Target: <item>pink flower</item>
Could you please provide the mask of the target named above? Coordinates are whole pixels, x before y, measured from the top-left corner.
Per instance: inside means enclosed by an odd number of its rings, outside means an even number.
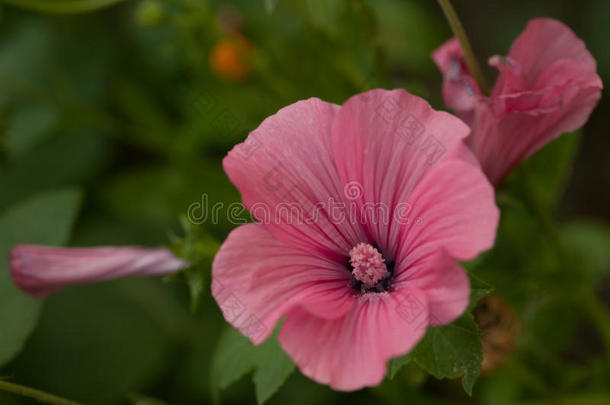
[[[339,390],[352,390],[379,384],[385,376],[387,360],[408,353],[425,334],[427,326],[447,324],[461,315],[469,303],[469,277],[455,260],[469,260],[493,244],[498,218],[493,189],[462,141],[470,129],[450,114],[433,110],[425,101],[402,90],[375,90],[351,97],[342,107],[313,98],[290,105],[268,118],[224,159],[224,169],[241,193],[244,205],[260,222],[240,226],[229,235],[214,259],[212,292],[226,320],[257,344],[265,340],[281,317],[286,316],[279,335],[280,344],[306,376]]]
[[[483,170],[494,185],[499,185],[512,169],[560,134],[578,129],[585,123],[601,96],[602,82],[596,71],[596,63],[583,42],[566,26],[555,19],[539,18],[531,21],[512,45],[507,57],[493,56],[488,63],[500,70],[490,97],[483,96],[474,80],[467,71],[457,39],[453,38],[437,49],[432,56],[444,76],[443,95],[447,106],[455,111],[472,129],[472,134],[466,141],[480,162]]]
[[[42,298],[72,284],[84,284],[131,276],[150,276],[167,274],[185,267],[189,264],[176,257],[169,250],[162,248],[118,247],[74,248],[65,248],[30,245],[17,245],[10,254],[10,262],[11,272],[14,282],[24,291],[36,297]]]

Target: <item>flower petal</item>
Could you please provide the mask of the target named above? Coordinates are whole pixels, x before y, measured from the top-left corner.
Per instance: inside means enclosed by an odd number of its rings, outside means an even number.
[[[407,268],[420,257],[444,249],[449,255],[460,260],[469,260],[493,245],[499,218],[499,211],[495,203],[494,190],[479,168],[471,163],[451,159],[438,165],[424,177],[410,196],[409,203],[413,207],[411,212],[412,220],[402,228],[398,244],[400,248],[395,272],[399,273]]]
[[[356,307],[341,319],[331,320],[321,319],[301,310],[291,311],[286,318],[279,336],[280,343],[304,375],[320,383],[329,385],[336,390],[349,391],[380,384],[386,373],[386,363],[389,359],[408,353],[424,335],[428,324],[427,304],[424,294],[417,290],[403,290],[399,292],[364,295],[357,303]]]
[[[519,63],[523,72],[526,85],[530,88],[545,70],[552,64],[558,60],[570,60],[584,63],[589,66],[589,71],[594,74],[596,69],[596,62],[586,48],[584,43],[569,27],[557,20],[549,18],[535,18],[530,21],[524,30],[511,45],[508,56]]]
[[[482,168],[489,179],[496,187],[518,165],[548,143],[562,134],[576,130],[584,125],[601,96],[601,87],[591,86],[585,88],[573,83],[558,83],[556,87],[540,92],[521,95],[505,105],[522,111],[509,111],[500,117],[488,105],[482,105],[477,109],[472,123],[473,136],[468,139],[467,143],[479,160]],[[530,110],[523,110],[525,104],[534,105]]]
[[[303,306],[303,310],[330,318],[342,317],[354,304],[353,295],[349,286],[350,274],[346,267],[336,262],[291,245],[277,239],[260,224],[248,224],[236,228],[228,237],[221,247],[214,260],[212,267],[212,294],[220,307],[226,320],[257,344],[265,340],[272,331],[279,318],[297,305]]]
[[[166,248],[118,247],[74,248],[65,248],[31,245],[17,245],[10,254],[11,272],[14,282],[22,289],[32,295],[41,298],[69,285],[91,283],[131,276],[151,276],[171,273],[188,266],[187,262],[176,257]]]
[[[447,324],[452,322],[464,313],[469,304],[470,294],[470,283],[467,275],[463,268],[450,256],[440,249],[432,254],[422,256],[409,266],[408,270],[403,272],[397,276],[394,284],[396,289],[407,288],[415,288],[421,290],[425,295],[428,303],[429,323],[434,326]]]
[[[409,196],[423,177],[437,165],[447,159],[461,158],[464,147],[461,140],[469,134],[469,128],[460,120],[449,114],[433,110],[426,101],[403,90],[374,90],[350,98],[340,110],[333,127],[333,147],[339,175],[345,187],[345,196],[351,200],[350,212],[356,212],[358,223],[362,223],[367,233],[367,242],[376,243],[389,261],[393,260],[400,227],[399,220],[408,215],[411,208],[407,203]]]
[[[442,88],[444,101],[447,106],[460,114],[465,114],[473,109],[480,98],[481,94],[475,79],[471,76],[466,67],[462,51],[457,38],[452,38],[432,52],[432,58],[440,70],[443,74],[443,84]]]
[[[540,18],[531,21],[512,45],[507,58],[492,58],[491,63],[497,65],[500,60],[508,60],[519,69],[507,68],[500,63],[500,73],[492,94],[492,107],[481,103],[472,121],[473,135],[467,142],[479,159],[486,174],[495,185],[499,184],[514,167],[552,140],[563,133],[573,131],[584,125],[601,96],[602,82],[596,72],[596,63],[584,44],[569,27],[554,19]],[[521,89],[506,84],[521,81]]]
[[[313,98],[297,102],[280,110],[274,115],[264,120],[260,126],[249,135],[245,142],[236,146],[223,161],[224,168],[230,179],[241,192],[244,205],[257,220],[261,222],[276,238],[337,258],[346,254],[353,245],[362,239],[362,232],[359,227],[346,222],[338,224],[330,218],[329,201],[343,202],[342,187],[331,154],[331,124],[340,106]]]

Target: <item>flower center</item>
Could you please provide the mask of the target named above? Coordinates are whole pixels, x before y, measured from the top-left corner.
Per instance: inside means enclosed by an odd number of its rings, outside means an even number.
[[[365,243],[359,243],[351,249],[349,253],[352,270],[352,274],[355,279],[363,283],[363,287],[368,288],[366,289],[373,287],[389,275],[389,273],[382,255],[376,248],[369,244]]]

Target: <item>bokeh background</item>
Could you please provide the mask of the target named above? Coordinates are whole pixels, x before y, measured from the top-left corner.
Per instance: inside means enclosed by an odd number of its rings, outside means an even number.
[[[340,104],[357,92],[377,87],[404,88],[429,100],[435,108],[443,108],[440,90],[441,77],[428,54],[452,35],[437,4],[428,0],[253,0],[231,1],[177,0],[129,0],[92,12],[61,15],[28,10],[0,1],[0,213],[12,212],[49,193],[72,193],[74,222],[67,245],[133,244],[153,245],[169,243],[171,234],[182,235],[179,217],[206,194],[210,204],[239,202],[239,196],[222,171],[221,158],[265,118],[287,104],[313,96]],[[499,365],[480,378],[470,399],[455,380],[435,380],[412,365],[378,388],[344,395],[310,382],[296,371],[268,403],[327,404],[348,401],[353,403],[524,404],[558,403],[591,405],[610,403],[610,357],[588,308],[571,292],[575,280],[584,280],[606,308],[610,308],[610,163],[609,102],[604,96],[585,128],[556,142],[528,163],[543,185],[556,180],[554,188],[540,188],[541,197],[560,224],[563,236],[580,260],[574,271],[557,278],[556,264],[536,222],[514,200],[520,189],[509,184],[498,198],[505,214],[497,247],[477,266],[477,274],[496,287],[497,300],[487,304],[520,326],[500,334]],[[10,334],[19,318],[40,317],[22,351],[0,369],[2,377],[90,404],[144,404],[151,397],[173,405],[213,403],[210,371],[217,339],[225,326],[217,307],[206,294],[196,315],[190,314],[188,289],[182,280],[125,280],[72,288],[47,299],[41,307],[14,318],[1,317],[3,299],[0,295],[0,336]],[[598,72],[605,83],[610,77],[610,2],[604,0],[488,1],[454,1],[481,61],[494,54],[503,54],[531,17],[555,16],[576,30],[598,62]],[[253,384],[247,376],[220,393],[222,403],[255,403]],[[221,214],[218,223],[204,222],[198,228],[220,243],[234,226]],[[0,242],[9,241],[18,224],[0,221]],[[0,404],[28,404],[32,401],[0,393]],[[52,235],[55,224],[43,220],[27,226],[46,227]],[[49,214],[68,209],[62,203]],[[4,258],[0,270],[8,272]],[[487,68],[488,79],[496,74]],[[10,283],[5,274],[0,283]]]

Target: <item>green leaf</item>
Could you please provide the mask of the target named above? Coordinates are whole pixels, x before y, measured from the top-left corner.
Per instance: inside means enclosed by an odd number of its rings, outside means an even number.
[[[170,337],[157,319],[152,318],[151,308],[146,308],[128,296],[128,288],[117,288],[121,281],[70,288],[52,296],[46,302],[38,324],[28,343],[27,349],[11,365],[11,373],[28,378],[23,382],[35,387],[43,387],[50,392],[90,405],[96,405],[124,403],[125,396],[132,392],[140,392],[162,377],[167,370],[168,363],[176,353],[172,348]],[[39,365],[42,358],[50,366],[46,368]],[[61,367],[61,372],[57,372],[57,367]]]
[[[437,378],[457,378],[462,376],[462,387],[471,396],[473,386],[480,373],[482,358],[482,348],[479,329],[470,313],[466,313],[453,323],[445,326],[429,328],[427,333],[409,356],[421,367]]]
[[[288,356],[284,353],[279,344],[277,336],[273,336],[260,346],[256,354],[256,358],[257,368],[253,375],[253,379],[256,389],[256,397],[259,404],[266,402],[281,386],[292,373],[295,369],[295,365]]]
[[[470,311],[477,303],[482,298],[494,290],[494,288],[471,273],[469,273],[471,288],[470,302],[466,314],[461,317],[457,322],[466,317],[472,318]],[[427,343],[422,343],[432,334],[437,334],[437,332],[431,332],[432,328],[412,353],[392,359],[388,363],[388,375],[390,379],[393,379],[400,369],[407,364],[413,359],[413,355],[419,346]],[[454,335],[452,334],[442,334],[449,339],[452,339]],[[443,329],[452,325],[447,325],[442,327],[432,329]],[[461,344],[463,340],[461,337],[456,344]],[[470,393],[471,387],[467,390],[465,386],[466,391]],[[470,323],[467,321],[462,321],[467,325]],[[434,375],[437,376],[437,374],[430,372]],[[475,373],[478,377],[478,372]],[[430,371],[427,367],[426,370]],[[478,328],[476,330],[478,334]]]
[[[253,371],[253,380],[255,387],[257,402],[262,404],[270,398],[281,386],[294,370],[295,366],[287,355],[282,351],[277,338],[277,330],[265,342],[258,346],[254,346],[248,339],[235,329],[231,327],[225,330],[216,349],[212,365],[212,385],[213,390],[225,389],[245,375]]]
[[[4,3],[24,8],[31,10],[45,13],[62,14],[82,13],[94,11],[123,1],[124,0],[2,0]]]
[[[15,287],[10,277],[8,262],[6,258],[14,245],[20,243],[60,245],[67,243],[81,200],[80,193],[74,190],[66,190],[39,195],[4,211],[0,216],[0,258],[0,293],[0,324],[2,328],[0,335],[0,364],[7,362],[20,350],[36,324],[40,308],[40,301],[30,298]]]
[[[191,263],[190,267],[169,277],[171,279],[183,276],[188,286],[191,300],[191,312],[196,312],[199,307],[202,298],[206,291],[206,287],[209,283],[212,262],[215,255],[219,248],[218,242],[208,234],[203,231],[202,227],[196,225],[189,221],[187,217],[182,217],[181,221],[185,234],[184,238],[173,237],[173,241],[170,248],[176,255],[185,259]]]
[[[212,384],[214,388],[225,389],[245,375],[253,370],[255,366],[254,355],[255,347],[250,343],[248,339],[232,328],[228,327],[223,333],[216,348],[212,365]]]
[[[470,301],[469,306],[467,311],[469,311],[486,295],[493,291],[494,289],[491,285],[480,279],[470,272],[469,275],[471,286],[471,290]]]
[[[198,309],[200,305],[202,297],[205,292],[205,288],[208,284],[208,273],[212,262],[208,260],[206,264],[198,263],[184,270],[184,273],[189,290],[190,300],[190,308],[192,313],[195,313]]]
[[[398,372],[402,369],[402,367],[409,363],[411,360],[410,354],[409,354],[395,358],[389,360],[387,367],[388,367],[388,378],[393,379]]]

